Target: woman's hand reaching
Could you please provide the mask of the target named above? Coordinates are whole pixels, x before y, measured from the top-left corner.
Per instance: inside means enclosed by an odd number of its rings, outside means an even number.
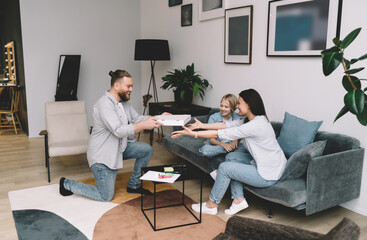
[[[194,118],[195,122],[196,123],[188,124],[187,125],[187,126],[190,130],[201,129],[203,128],[203,123],[196,118]]]
[[[183,126],[183,130],[177,131],[172,132],[171,138],[177,138],[185,135],[190,136],[195,136],[195,135],[194,131],[191,130],[187,127]]]

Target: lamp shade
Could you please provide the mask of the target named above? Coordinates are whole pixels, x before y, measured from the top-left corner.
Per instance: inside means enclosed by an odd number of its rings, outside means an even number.
[[[167,40],[151,39],[137,39],[135,43],[135,54],[134,59],[137,60],[170,60],[170,58],[169,45]]]

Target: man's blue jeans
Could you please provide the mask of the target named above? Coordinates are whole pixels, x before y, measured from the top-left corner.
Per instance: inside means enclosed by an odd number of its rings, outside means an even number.
[[[254,161],[250,154],[245,152],[237,151],[235,152],[227,153],[225,162],[221,163],[218,170],[214,186],[213,187],[209,199],[214,202],[218,204],[222,199],[229,185],[231,186],[231,195],[232,199],[239,198],[244,198],[243,184],[250,185],[256,187],[268,187],[276,183],[276,180],[267,180],[263,178],[258,174],[256,165],[254,165]]]
[[[88,185],[74,180],[68,179],[64,180],[64,187],[72,192],[89,198],[94,200],[101,201],[111,201],[114,195],[115,183],[117,173],[117,169],[109,169],[105,164],[96,163],[91,166],[92,171],[94,175],[97,186]],[[139,142],[132,142],[127,144],[127,146],[123,154],[123,159],[127,160],[128,159],[136,158],[135,165],[129,182],[128,187],[136,189],[140,184],[141,168],[147,166],[151,157],[153,153],[153,150],[151,146],[145,143]]]

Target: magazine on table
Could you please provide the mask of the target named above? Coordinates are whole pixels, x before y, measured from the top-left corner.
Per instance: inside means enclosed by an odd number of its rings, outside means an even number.
[[[144,174],[144,175],[139,178],[142,180],[146,180],[150,181],[161,182],[172,183],[176,181],[180,175],[181,174],[172,173],[168,173],[156,171],[149,170],[149,171]]]

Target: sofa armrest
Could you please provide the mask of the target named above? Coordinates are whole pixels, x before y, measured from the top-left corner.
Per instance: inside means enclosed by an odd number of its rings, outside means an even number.
[[[364,152],[364,147],[350,150],[327,155],[326,155],[311,159],[308,165],[307,174],[307,188],[306,211],[306,216],[337,205],[359,197],[360,192],[362,171]]]
[[[232,216],[228,221],[226,227],[225,233],[218,235],[215,239],[279,239],[285,239],[290,240],[294,239],[301,240],[305,240],[320,239],[323,235],[321,234],[297,228],[274,223],[242,217],[236,216]]]

